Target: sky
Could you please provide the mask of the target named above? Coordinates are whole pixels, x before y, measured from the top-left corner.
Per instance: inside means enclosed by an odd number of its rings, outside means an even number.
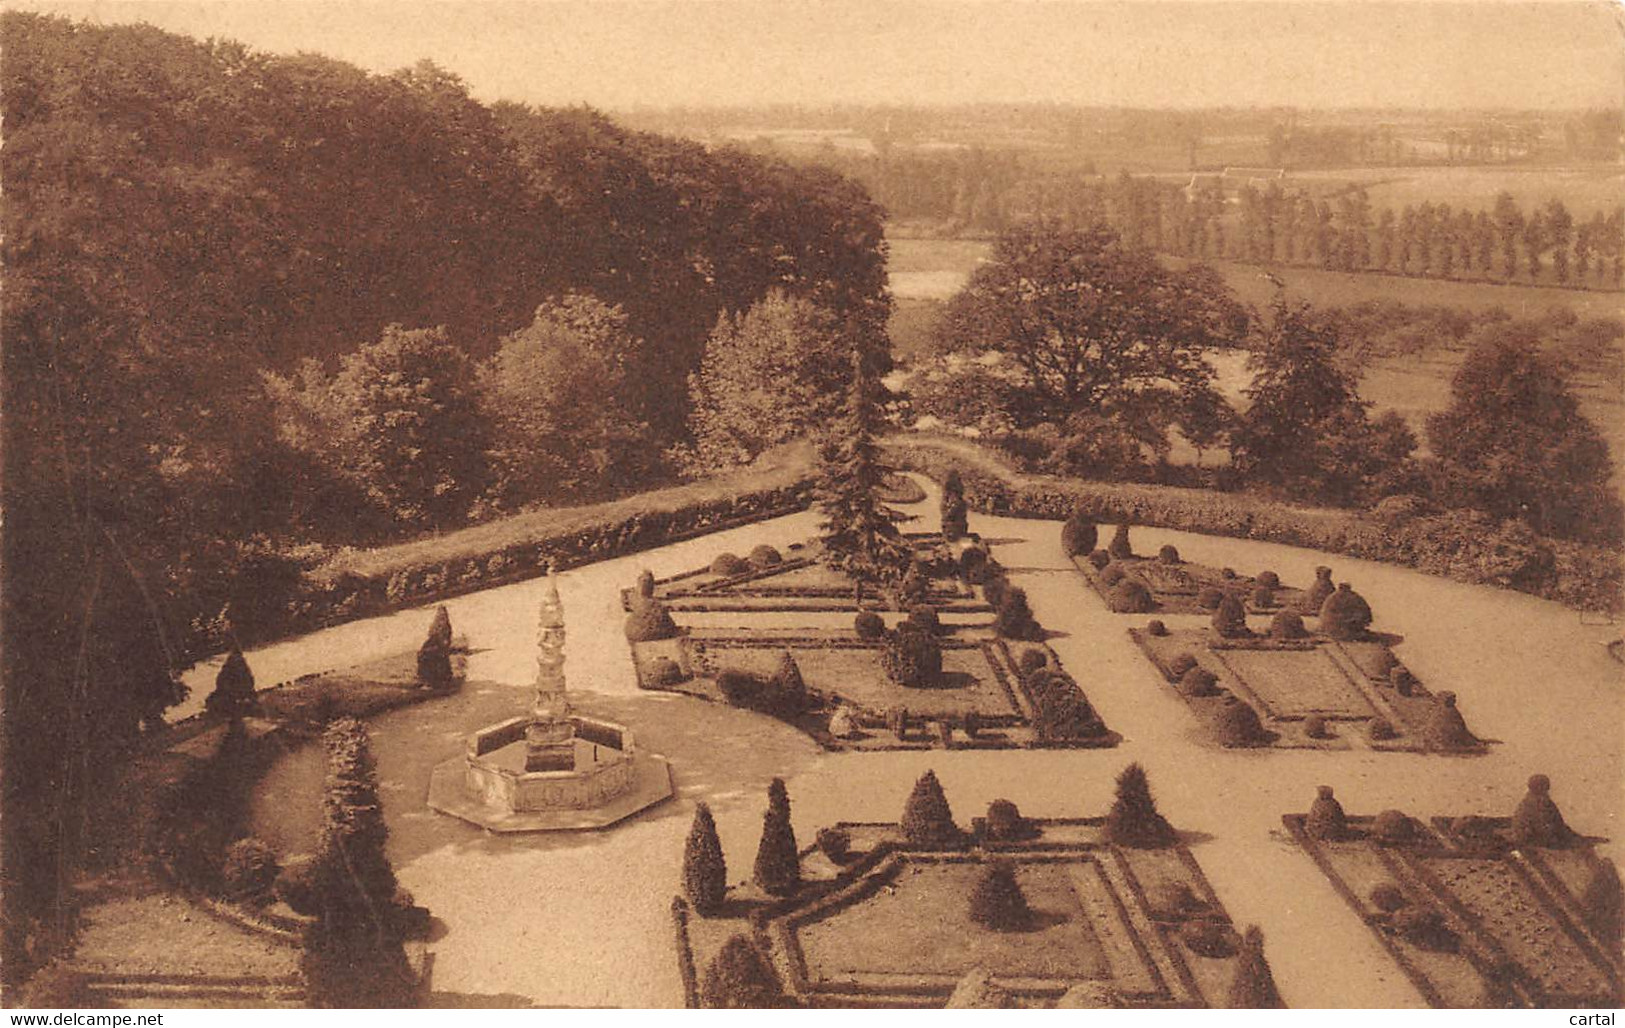
[[[603,108],[853,103],[937,105],[976,102],[1034,102],[1179,108],[1223,106],[1564,108],[1618,105],[1625,94],[1625,16],[1612,0],[1471,0],[1464,2],[1357,0],[1140,0],[1104,2],[1061,0],[666,0],[403,0],[387,3],[338,0],[110,0],[105,2],[3,1],[7,8],[47,11],[104,23],[141,21],[195,37],[224,36],[273,52],[316,51],[383,73],[427,57],[463,78],[476,98],[546,104],[586,103]]]

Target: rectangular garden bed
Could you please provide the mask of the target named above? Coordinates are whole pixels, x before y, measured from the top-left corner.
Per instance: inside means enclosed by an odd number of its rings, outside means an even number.
[[[1242,599],[1249,614],[1270,615],[1283,610],[1304,611],[1308,596],[1306,590],[1280,585],[1268,590],[1268,600],[1259,592],[1260,584],[1257,577],[1237,575],[1233,570],[1182,561],[1172,563],[1153,557],[1132,556],[1125,558],[1114,558],[1108,567],[1115,567],[1126,576],[1134,577],[1145,583],[1152,593],[1154,612],[1164,614],[1209,614],[1214,606],[1202,603],[1202,593],[1206,588],[1232,592]],[[1102,601],[1109,604],[1116,574],[1097,569],[1085,554],[1071,558],[1073,563]]]

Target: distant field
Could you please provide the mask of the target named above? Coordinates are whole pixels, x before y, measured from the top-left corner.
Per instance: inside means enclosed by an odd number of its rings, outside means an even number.
[[[1502,190],[1511,194],[1526,212],[1553,199],[1560,199],[1577,218],[1586,218],[1599,211],[1609,213],[1625,198],[1625,168],[1606,166],[1580,169],[1548,169],[1521,167],[1409,167],[1341,169],[1290,172],[1287,180],[1364,183],[1374,208],[1400,208],[1425,202],[1448,203],[1458,209],[1488,209]]]

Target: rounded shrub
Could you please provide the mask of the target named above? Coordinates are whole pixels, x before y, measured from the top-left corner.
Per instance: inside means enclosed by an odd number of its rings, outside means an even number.
[[[1165,544],[1159,548],[1158,559],[1163,564],[1175,565],[1181,563],[1180,554],[1176,547],[1170,544]]]
[[[845,829],[834,827],[826,827],[818,830],[815,839],[818,849],[832,862],[838,864],[844,863],[850,855],[850,833]]]
[[[1277,574],[1271,570],[1266,570],[1261,572],[1256,576],[1255,581],[1257,585],[1273,590],[1280,588],[1280,580]]]
[[[1236,953],[1238,940],[1234,929],[1222,922],[1209,919],[1187,921],[1179,930],[1180,941],[1192,952],[1201,956],[1218,959],[1232,956]]]
[[[1399,810],[1388,809],[1381,812],[1372,823],[1371,834],[1378,841],[1389,844],[1404,844],[1413,841],[1417,835],[1417,826],[1413,819]]]
[[[742,558],[730,552],[725,552],[716,556],[712,562],[709,569],[712,574],[724,577],[732,577],[748,573],[751,569],[750,564]]]
[[[783,986],[771,963],[746,935],[737,934],[729,938],[707,969],[701,989],[701,1001],[706,1008],[757,1010],[779,1008],[785,1005]]]
[[[929,605],[918,605],[910,608],[907,617],[907,622],[933,635],[939,635],[944,631],[937,609]]]
[[[1109,587],[1114,586],[1128,576],[1122,565],[1115,563],[1110,563],[1100,573],[1100,577],[1103,584]]]
[[[1332,581],[1332,570],[1324,566],[1320,566],[1315,569],[1315,579],[1305,596],[1305,609],[1312,612],[1318,612],[1324,603],[1335,591],[1335,587]]]
[[[1310,739],[1324,740],[1332,737],[1325,716],[1318,714],[1308,715],[1304,722],[1304,732]]]
[[[1090,554],[1096,549],[1098,541],[1098,531],[1096,525],[1080,512],[1074,512],[1063,525],[1061,538],[1064,554],[1069,557]]]
[[[1047,667],[1049,662],[1047,653],[1043,649],[1031,648],[1023,651],[1017,661],[1018,670],[1024,677],[1039,669]]]
[[[837,738],[853,738],[859,736],[858,715],[851,707],[843,705],[836,710],[830,719],[828,730],[831,735]]]
[[[226,849],[221,870],[223,887],[227,896],[237,901],[258,904],[266,902],[270,897],[280,869],[276,853],[268,844],[256,838],[243,838],[234,842]]]
[[[1169,634],[1168,630],[1164,622],[1158,619],[1153,619],[1147,623],[1145,630],[1146,634],[1153,637],[1164,637]]]
[[[1122,559],[1132,557],[1133,553],[1129,532],[1130,526],[1126,521],[1116,527],[1113,537],[1108,547],[1108,551],[1113,558]]]
[[[1601,940],[1617,953],[1625,936],[1625,906],[1622,902],[1622,885],[1617,867],[1611,859],[1601,858],[1594,863],[1579,896],[1579,905],[1584,913],[1586,923]]]
[[[1002,605],[1007,594],[1012,587],[1000,567],[997,574],[990,574],[982,581],[984,600],[996,610]]]
[[[1168,668],[1170,675],[1177,681],[1190,670],[1198,667],[1198,662],[1195,656],[1186,651],[1177,655],[1169,661]]]
[[[625,621],[624,632],[628,641],[633,643],[654,641],[675,638],[680,634],[678,627],[664,604],[656,600],[647,600],[636,605]]]
[[[1005,639],[1033,641],[1042,639],[1043,633],[1030,608],[1025,590],[1012,586],[1005,593],[998,606],[994,621],[995,630]]]
[[[1036,834],[1035,829],[1031,822],[1022,816],[1016,804],[1009,800],[1000,798],[990,802],[983,823],[986,836],[990,841],[1015,841],[1028,838]]]
[[[783,557],[779,550],[768,544],[759,544],[752,549],[748,555],[747,560],[750,565],[757,569],[766,569],[783,563]]]
[[[1390,914],[1409,905],[1409,901],[1400,887],[1393,883],[1382,883],[1373,888],[1370,894],[1370,900],[1373,907],[1381,912]]]
[[[1210,697],[1218,695],[1217,678],[1211,671],[1198,666],[1190,669],[1181,676],[1178,685],[1180,693],[1190,697]]]
[[[977,545],[966,546],[959,556],[959,565],[961,574],[969,581],[976,582],[981,570],[989,559],[989,552],[984,548]]]
[[[1238,748],[1259,746],[1267,742],[1267,737],[1258,714],[1251,706],[1232,696],[1217,705],[1211,716],[1211,728],[1214,737],[1219,744],[1227,748]]]
[[[1415,681],[1413,674],[1404,666],[1396,663],[1387,671],[1388,684],[1403,696],[1409,696],[1414,689]]]
[[[1253,590],[1250,596],[1251,603],[1257,608],[1270,608],[1276,605],[1274,589],[1260,585]]]
[[[1367,728],[1367,737],[1372,741],[1390,741],[1398,738],[1398,732],[1388,719],[1378,716],[1370,721]]]
[[[1322,633],[1336,640],[1351,640],[1363,637],[1372,622],[1372,612],[1367,602],[1346,583],[1342,583],[1322,604],[1319,617],[1319,626]]]
[[[1205,586],[1198,591],[1196,601],[1199,608],[1206,611],[1216,610],[1226,595],[1223,590],[1215,586]]]
[[[647,666],[646,677],[646,687],[653,688],[669,687],[680,683],[686,678],[679,664],[671,658],[662,656],[655,659]]]
[[[1221,638],[1241,638],[1250,634],[1247,625],[1245,608],[1235,596],[1226,593],[1211,617],[1211,627]]]
[[[877,640],[885,636],[886,628],[883,618],[875,612],[865,610],[857,613],[854,620],[854,628],[858,638],[866,640]]]
[[[901,686],[916,688],[929,688],[939,684],[942,668],[942,651],[939,643],[930,633],[916,626],[904,623],[888,636],[882,655],[882,664],[889,678]]]
[[[1111,561],[1111,555],[1102,549],[1096,549],[1091,551],[1088,557],[1089,563],[1098,571],[1102,570],[1109,565]]]
[[[1147,584],[1135,577],[1125,577],[1114,586],[1109,598],[1109,609],[1114,612],[1127,614],[1148,613],[1155,609],[1156,604],[1152,593]]]
[[[1312,838],[1321,840],[1334,841],[1347,838],[1349,833],[1345,813],[1331,786],[1322,785],[1317,787],[1317,795],[1305,819],[1304,830]]]
[[[1468,729],[1464,719],[1457,707],[1456,694],[1450,691],[1441,691],[1435,697],[1422,726],[1425,741],[1433,748],[1444,750],[1470,749],[1477,746],[1479,741]]]
[[[970,917],[973,922],[996,931],[1017,931],[1026,929],[1032,922],[1032,912],[1017,880],[1014,864],[1000,859],[991,863],[984,869],[971,894],[969,908]]]
[[[1271,638],[1282,640],[1302,639],[1307,637],[1308,633],[1301,615],[1292,611],[1280,611],[1271,618],[1268,632]]]

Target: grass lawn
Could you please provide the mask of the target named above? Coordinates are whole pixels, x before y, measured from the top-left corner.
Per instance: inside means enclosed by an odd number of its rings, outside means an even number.
[[[1265,703],[1273,717],[1301,717],[1313,714],[1349,719],[1374,716],[1375,712],[1370,703],[1342,670],[1321,648],[1302,651],[1255,651],[1236,649],[1220,651],[1217,656],[1240,676],[1251,691]]]

